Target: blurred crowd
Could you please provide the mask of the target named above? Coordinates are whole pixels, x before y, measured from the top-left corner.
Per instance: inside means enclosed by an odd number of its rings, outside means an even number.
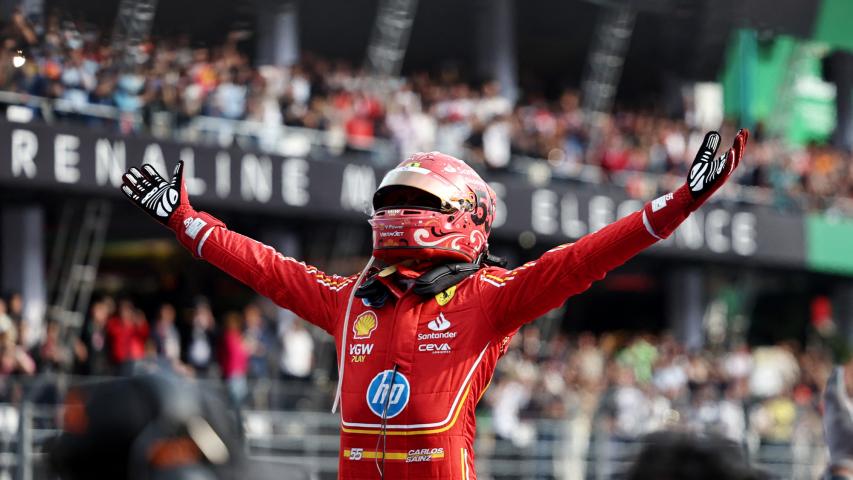
[[[615,438],[630,439],[665,428],[720,434],[741,444],[764,445],[789,445],[796,442],[811,446],[821,444],[820,393],[833,365],[828,349],[814,346],[802,348],[794,341],[753,348],[745,344],[727,348],[688,351],[670,335],[608,333],[597,337],[589,333],[568,337],[562,334],[544,339],[536,325],[524,328],[513,340],[510,351],[498,365],[498,371],[485,398],[492,411],[494,429],[498,436],[518,446],[524,446],[537,439],[537,424],[532,419],[591,418],[598,429]]]
[[[681,180],[704,133],[688,98],[680,118],[671,118],[654,111],[620,110],[605,118],[594,136],[580,106],[577,91],[565,90],[556,100],[525,91],[517,103],[505,98],[495,81],[472,85],[458,68],[446,68],[437,73],[416,72],[406,77],[379,82],[351,64],[303,54],[298,64],[288,67],[252,66],[248,31],[229,32],[222,43],[213,47],[196,45],[189,36],[150,39],[126,56],[119,56],[111,49],[109,31],[53,13],[46,16],[43,24],[32,24],[18,13],[4,28],[4,47],[0,53],[0,90],[63,99],[71,106],[106,105],[118,108],[120,131],[151,129],[164,122],[174,131],[199,116],[259,122],[266,126],[286,125],[322,130],[330,143],[353,150],[370,150],[380,143],[393,145],[401,157],[415,151],[440,150],[495,169],[516,169],[523,165],[548,165],[549,175],[591,178],[618,183],[637,196],[647,196],[663,182]],[[795,148],[765,136],[760,125],[755,131],[738,182],[753,193],[750,198],[784,208],[819,210],[853,213],[853,162],[849,153],[818,144]],[[12,57],[22,44],[28,61],[18,70],[12,66]],[[730,138],[735,131],[729,123],[723,127],[724,138]],[[82,114],[73,114],[74,121],[93,121]],[[597,175],[580,175],[591,168]]]
[[[814,346],[802,348],[794,341],[754,348],[747,345],[689,351],[668,334],[607,333],[598,336],[588,333],[568,336],[562,332],[545,338],[536,324],[525,327],[514,337],[485,397],[484,408],[489,410],[497,436],[522,447],[538,438],[533,419],[594,418],[598,427],[616,437],[633,438],[666,427],[718,433],[739,442],[785,443],[820,436],[819,395],[832,366],[829,348]],[[29,332],[22,318],[23,305],[19,294],[0,297],[0,379],[13,379],[51,372],[72,372],[78,375],[116,376],[154,370],[166,370],[197,379],[221,379],[233,401],[282,408],[305,407],[297,400],[311,397],[323,388],[291,388],[292,398],[277,398],[269,389],[252,393],[250,388],[277,380],[317,385],[332,377],[335,363],[322,360],[328,338],[293,315],[279,316],[264,303],[254,302],[216,317],[206,299],[198,298],[191,307],[181,310],[166,302],[147,313],[127,297],[100,296],[93,303],[78,335],[69,343],[58,322],[49,322],[42,333]],[[0,388],[0,396],[12,397],[16,392]]]
[[[240,406],[249,400],[249,381],[260,380],[308,381],[312,376],[314,365],[314,338],[300,319],[290,315],[274,323],[260,303],[249,303],[240,311],[228,311],[217,320],[206,298],[198,298],[191,308],[181,311],[169,303],[162,303],[149,315],[128,297],[103,296],[93,301],[79,333],[69,337],[58,321],[49,321],[42,332],[29,332],[27,322],[22,320],[23,303],[18,293],[0,299],[0,379],[17,379],[44,373],[72,373],[77,375],[120,376],[150,371],[170,371],[180,375],[204,380],[220,378],[232,400]],[[16,382],[9,382],[0,389],[0,397],[10,400],[17,400]]]

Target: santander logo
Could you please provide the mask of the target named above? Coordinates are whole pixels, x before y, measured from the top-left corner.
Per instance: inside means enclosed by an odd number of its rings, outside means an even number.
[[[451,327],[451,322],[444,317],[443,313],[439,313],[439,316],[435,319],[429,322],[427,326],[431,331],[440,332],[447,330]]]

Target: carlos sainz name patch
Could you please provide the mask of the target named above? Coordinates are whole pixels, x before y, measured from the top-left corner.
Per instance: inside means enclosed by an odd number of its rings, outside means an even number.
[[[423,449],[414,449],[404,452],[392,452],[394,451],[385,452],[385,459],[391,461],[404,461],[408,463],[431,462],[429,461],[444,459],[445,455],[444,448],[425,448]],[[361,448],[353,448],[351,449],[345,449],[343,453],[344,457],[352,461],[382,459],[384,454],[381,451]]]

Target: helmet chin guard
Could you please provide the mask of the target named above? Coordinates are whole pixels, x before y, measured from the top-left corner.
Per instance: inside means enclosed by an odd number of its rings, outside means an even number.
[[[386,174],[373,199],[374,213],[369,221],[373,231],[373,251],[376,258],[390,264],[408,260],[439,262],[476,262],[487,249],[489,235],[496,208],[496,196],[490,186],[469,166],[462,160],[437,152],[415,154]]]

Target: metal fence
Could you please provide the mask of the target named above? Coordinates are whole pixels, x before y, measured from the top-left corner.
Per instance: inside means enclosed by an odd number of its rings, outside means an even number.
[[[529,419],[529,425],[535,433],[529,444],[520,446],[496,436],[488,416],[483,416],[478,419],[478,428],[475,449],[477,460],[478,478],[485,480],[531,479],[538,480],[578,479],[599,480],[622,479],[643,445],[641,439],[615,436],[593,426],[589,418],[580,417],[557,420],[549,419]],[[253,411],[246,413],[247,439],[250,452],[254,457],[268,459],[277,458],[306,466],[322,479],[336,479],[338,459],[338,418],[325,412],[279,412]],[[752,463],[770,474],[774,478],[800,480],[813,480],[819,477],[826,464],[826,453],[823,445],[800,441],[784,444],[756,444],[753,448],[745,443],[742,448]]]
[[[538,480],[576,479],[597,480],[622,478],[642,445],[640,439],[615,435],[609,432],[588,413],[575,413],[564,419],[528,419],[524,421],[531,434],[522,445],[496,436],[488,410],[479,415],[476,443],[478,478],[485,480],[531,479]],[[338,417],[329,413],[330,387],[260,380],[252,385],[247,408],[242,411],[247,451],[251,458],[270,463],[294,466],[311,473],[317,480],[336,479],[339,454]],[[13,395],[0,404],[0,480],[50,479],[46,466],[45,444],[61,430],[63,392],[76,380],[65,376],[44,376],[14,382]],[[743,449],[752,463],[773,474],[774,478],[809,480],[817,479],[826,463],[826,452],[813,435],[795,435],[793,442],[767,443],[754,438],[744,442]],[[220,381],[203,380],[208,388],[225,391]],[[288,407],[270,409],[278,404]]]

